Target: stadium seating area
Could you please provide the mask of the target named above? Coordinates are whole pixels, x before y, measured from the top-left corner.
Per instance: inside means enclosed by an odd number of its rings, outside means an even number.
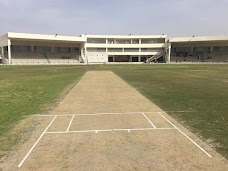
[[[228,52],[214,52],[210,53],[172,53],[171,56],[171,62],[177,63],[180,62],[228,62]]]
[[[48,53],[30,52],[12,52],[12,64],[76,64],[82,62],[78,53]]]

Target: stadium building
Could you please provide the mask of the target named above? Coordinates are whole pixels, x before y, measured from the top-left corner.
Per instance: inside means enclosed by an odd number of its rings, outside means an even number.
[[[16,65],[25,64],[83,64],[110,63],[149,63],[153,62],[168,63],[172,62],[176,63],[183,62],[228,62],[228,37],[188,37],[172,38],[167,41],[167,36],[163,34],[161,35],[90,35],[84,34],[77,37],[69,36],[49,35],[18,33],[7,33],[7,34],[0,36],[0,63],[5,64],[12,64]]]
[[[228,62],[228,37],[224,36],[217,36],[201,37],[197,37],[194,36],[190,37],[180,37],[172,38],[168,41],[167,45],[171,51],[171,62],[177,63],[178,62],[191,62],[195,63],[202,62]]]

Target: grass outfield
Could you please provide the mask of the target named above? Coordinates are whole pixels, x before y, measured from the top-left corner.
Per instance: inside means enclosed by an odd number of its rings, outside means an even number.
[[[125,80],[137,89],[148,98],[164,110],[167,111],[193,111],[191,112],[166,112],[171,116],[188,128],[206,142],[214,147],[219,153],[228,158],[228,65],[155,65],[150,66],[139,66],[131,67],[128,69],[122,69],[114,71]]]
[[[19,135],[23,134],[23,130],[12,130],[15,124],[19,123],[19,121],[26,118],[26,116],[38,113],[45,110],[61,93],[67,86],[75,82],[84,74],[84,70],[80,67],[65,67],[57,66],[59,67],[43,66],[0,66],[0,132],[0,159],[6,155],[16,144],[24,138]]]
[[[71,84],[76,82],[87,70],[111,70],[137,89],[149,99],[166,111],[191,111],[189,112],[167,112],[173,117],[214,147],[219,153],[228,158],[228,95],[228,65],[104,65],[96,66],[0,66],[0,107],[1,111],[0,116],[0,157],[5,155],[18,141],[18,136],[12,136],[11,131],[15,124],[26,117],[26,116],[42,112],[60,95],[64,88]]]

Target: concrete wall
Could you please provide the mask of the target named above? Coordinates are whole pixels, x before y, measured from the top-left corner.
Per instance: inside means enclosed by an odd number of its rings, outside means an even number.
[[[8,34],[7,34],[0,36],[0,47],[7,46],[8,46]]]
[[[107,63],[108,61],[108,55],[109,54],[100,52],[96,53],[92,52],[87,52],[87,57],[88,63]]]

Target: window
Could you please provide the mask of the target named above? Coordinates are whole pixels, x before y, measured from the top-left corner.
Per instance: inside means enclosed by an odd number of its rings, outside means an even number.
[[[139,48],[126,48],[125,47],[124,52],[139,52]]]
[[[59,52],[60,54],[61,51],[61,47],[54,47],[54,52]]]
[[[106,39],[102,38],[88,38],[87,41],[89,43],[93,43],[102,44],[106,44]]]
[[[164,50],[164,48],[143,48],[142,47],[141,52],[163,52]]]
[[[87,48],[87,52],[106,52],[106,48]]]
[[[79,53],[79,51],[80,51],[78,47],[72,47],[71,52],[74,53]]]
[[[146,56],[141,56],[140,62],[146,62],[147,58],[150,58]]]
[[[224,46],[223,48],[223,52],[228,52],[228,46]]]
[[[143,44],[147,44],[160,43],[165,43],[165,38],[156,38],[152,39],[142,39],[141,42]]]
[[[6,46],[3,48],[5,53],[6,52],[8,51],[8,46]]]
[[[113,56],[108,56],[108,62],[114,62],[114,60]]]
[[[228,52],[228,46],[215,46],[214,48],[213,46],[213,51],[216,52]]]
[[[108,52],[123,52],[123,49],[121,48],[108,48]]]
[[[113,39],[108,39],[108,44],[114,44],[115,42],[115,40]]]
[[[210,47],[194,47],[194,52],[210,52]]]
[[[51,47],[43,46],[35,46],[34,49],[35,52],[51,52]]]
[[[132,44],[139,44],[139,39],[132,39]]]
[[[117,39],[116,42],[116,44],[131,44],[131,40],[127,39]]]
[[[12,45],[12,51],[19,52],[31,52],[31,46],[24,46]]]
[[[216,52],[222,52],[222,46],[215,46],[217,47],[213,47],[213,51]]]
[[[79,48],[75,47],[54,47],[54,52],[61,53],[79,53]]]
[[[71,52],[71,48],[69,47],[62,47],[61,50],[62,53],[70,53]]]
[[[139,62],[139,57],[132,57],[132,62]]]
[[[179,53],[191,52],[191,47],[177,47],[172,49],[174,49],[174,52],[178,52],[176,53],[181,52]]]

